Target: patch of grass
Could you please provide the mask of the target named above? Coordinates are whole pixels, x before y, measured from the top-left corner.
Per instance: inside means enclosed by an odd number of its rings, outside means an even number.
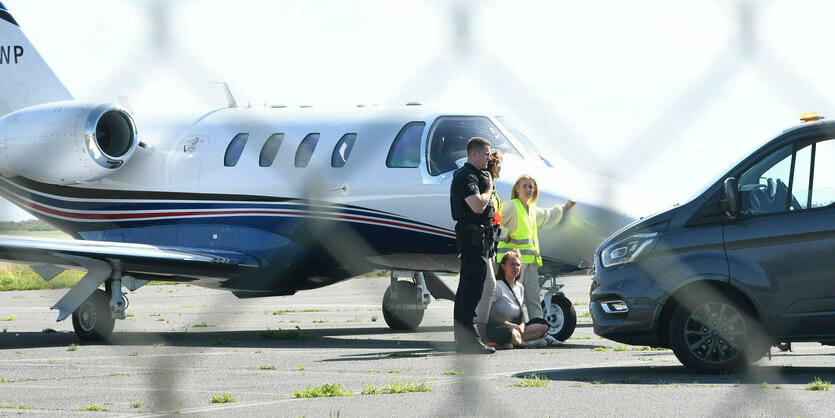
[[[164,322],[166,321],[165,318],[161,317],[157,319],[157,322]]]
[[[134,317],[136,316],[135,313],[131,312],[127,312],[126,315],[126,317]]]
[[[127,355],[129,356],[137,356],[140,354],[137,352],[132,352]]]
[[[8,315],[8,316],[1,318],[0,317],[0,321],[14,321],[16,319],[14,315]]]
[[[33,409],[35,408],[30,406],[16,405],[12,405],[5,403],[1,404],[0,403],[0,408],[9,409],[16,409],[20,410],[29,409]]]
[[[419,355],[414,353],[404,352],[389,352],[391,353],[380,354],[381,356],[390,357],[418,357]]]
[[[92,403],[88,406],[76,409],[76,411],[96,411],[100,412],[109,411],[109,408],[104,408],[97,404],[92,404]]]
[[[769,384],[767,382],[763,382],[760,386],[760,387],[766,389],[764,388],[769,388]]]
[[[300,311],[306,313],[317,312],[328,312],[327,310],[319,309],[307,309]]]
[[[822,381],[819,377],[815,377],[813,382],[811,382],[806,386],[805,390],[812,391],[830,391],[830,381]]]
[[[129,405],[133,408],[136,409],[137,409],[143,406],[143,402],[134,402]]]
[[[593,350],[595,351],[604,352],[608,350],[608,347],[595,347]]]
[[[734,382],[733,387],[738,387],[740,386],[740,382],[738,380]]]
[[[304,371],[305,369],[304,365],[303,364],[299,364],[298,366],[298,370],[300,371]]]
[[[591,314],[587,312],[588,313],[581,314],[583,315],[578,315],[578,318],[590,318],[591,316]]]
[[[77,345],[73,343],[68,347],[67,351],[76,351],[78,350],[78,346]]]
[[[44,328],[43,330],[42,328],[42,333],[55,333],[58,332],[54,329],[50,328]]]
[[[352,392],[345,390],[338,384],[326,383],[316,387],[307,387],[304,391],[296,390],[294,392],[294,398],[307,398],[330,397],[353,396]]]
[[[640,346],[642,347],[634,347],[633,346],[632,351],[669,351],[669,349],[661,347],[660,347]]]
[[[394,380],[393,382],[383,386],[376,387],[368,385],[362,390],[361,394],[364,395],[389,394],[402,393],[425,392],[431,392],[432,388],[423,382],[416,383],[414,382],[402,381]]]
[[[224,395],[214,395],[211,400],[211,403],[234,403],[235,401],[231,394],[227,393],[222,394]]]
[[[273,365],[261,365],[260,368],[260,370],[277,370],[278,368],[277,366]]]
[[[378,320],[378,316],[377,315],[373,315],[371,318],[372,323],[373,322],[376,322]]]
[[[283,315],[287,313],[291,313],[296,311],[292,310],[277,310],[275,311],[266,311],[265,314],[279,315]]]
[[[507,387],[548,387],[548,379],[539,376],[534,374],[525,377],[518,382]]]
[[[0,378],[0,383],[4,383],[11,382],[10,380],[7,380],[3,378]]]
[[[80,271],[64,271],[48,282],[43,279],[27,266],[16,264],[0,263],[0,291],[32,290],[53,289],[65,289],[74,286],[86,272]]]
[[[619,345],[615,347],[614,347],[613,351],[617,352],[622,351],[627,351],[627,349],[626,345]]]
[[[192,327],[197,328],[203,328],[212,327],[215,325],[211,325],[204,322],[198,324],[192,325]]]
[[[312,323],[326,323],[329,321],[325,320],[313,320]]]
[[[259,333],[259,338],[267,340],[313,340],[319,337],[316,334],[301,330],[297,326],[295,330],[269,330]]]
[[[645,382],[639,377],[641,376],[637,374],[635,375],[630,374],[627,378],[623,380],[617,381],[618,383],[631,384],[639,384]]]
[[[130,376],[131,374],[132,373],[123,372],[121,373],[111,373],[110,376]]]
[[[462,373],[461,371],[453,370],[448,370],[443,372],[443,375],[462,375]]]
[[[226,346],[234,344],[230,341],[223,338],[219,338],[215,340],[210,343],[215,346]]]

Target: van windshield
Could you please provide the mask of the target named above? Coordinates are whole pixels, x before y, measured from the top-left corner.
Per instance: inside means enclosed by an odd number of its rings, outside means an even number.
[[[745,159],[774,138],[770,138],[770,139],[756,146],[748,152],[743,154],[713,178],[698,189],[698,192],[687,198],[684,202],[689,202],[705,193],[708,189],[719,181],[724,179],[728,172],[739,164]]]

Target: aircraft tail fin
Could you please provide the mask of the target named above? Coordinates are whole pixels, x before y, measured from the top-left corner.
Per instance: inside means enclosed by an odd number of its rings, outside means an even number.
[[[0,1],[0,116],[25,107],[43,103],[73,99],[73,97],[25,36],[19,26],[6,7]]]

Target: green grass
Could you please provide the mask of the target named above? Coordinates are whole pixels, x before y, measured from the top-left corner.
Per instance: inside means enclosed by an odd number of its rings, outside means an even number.
[[[630,374],[627,378],[627,379],[617,381],[618,383],[631,384],[639,384],[644,382],[644,380],[640,378],[640,375],[634,375]]]
[[[215,326],[213,325],[208,324],[204,322],[198,324],[192,325],[192,327],[197,328],[203,328],[211,327]]]
[[[378,387],[368,385],[362,390],[361,394],[364,395],[389,394],[403,393],[424,392],[431,392],[432,388],[423,382],[416,383],[412,382],[395,380],[391,383]]]
[[[130,406],[135,409],[137,409],[143,406],[143,402],[132,402]]]
[[[92,402],[89,406],[83,407],[75,410],[78,411],[97,411],[101,412],[108,411],[110,410],[108,408],[104,408],[97,404],[92,404]]]
[[[273,365],[261,365],[260,368],[260,370],[277,370],[278,368],[277,366]]]
[[[68,347],[67,351],[76,351],[78,350],[78,346],[76,344],[72,344]]]
[[[592,350],[597,351],[604,352],[608,350],[608,347],[596,347]]]
[[[443,375],[461,375],[462,373],[461,371],[453,370],[448,370],[443,372]]]
[[[539,376],[534,374],[534,375],[527,376],[516,383],[507,387],[548,387],[548,380]]]
[[[813,391],[830,391],[830,381],[823,381],[816,376],[814,381],[809,383],[804,390]]]
[[[371,317],[371,321],[374,322],[376,322],[378,320],[378,316],[374,315]]]
[[[14,315],[10,315],[2,318],[0,318],[0,321],[14,321],[16,319]]]
[[[0,408],[9,409],[16,409],[20,410],[29,409],[33,409],[35,408],[30,406],[16,405],[12,405],[5,403],[1,404],[0,403]]]
[[[234,403],[235,401],[231,394],[227,393],[222,394],[224,395],[214,395],[211,400],[211,403]]]
[[[315,387],[307,387],[304,391],[296,390],[294,392],[294,398],[307,398],[330,397],[353,396],[352,392],[345,390],[338,384],[325,383],[325,384]]]
[[[0,263],[0,291],[34,290],[47,289],[63,289],[73,287],[84,275],[85,271],[64,271],[48,282],[39,277],[32,269],[25,265],[5,263]]]
[[[313,340],[319,337],[316,334],[301,330],[297,326],[295,330],[269,330],[259,333],[259,338],[267,340]]]

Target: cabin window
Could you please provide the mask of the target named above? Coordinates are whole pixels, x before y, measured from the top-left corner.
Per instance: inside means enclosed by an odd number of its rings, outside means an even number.
[[[357,135],[356,133],[349,133],[342,136],[342,137],[337,143],[333,151],[331,162],[332,167],[343,167],[351,152],[355,142]]]
[[[301,142],[297,150],[295,157],[295,167],[306,167],[308,164],[317,145],[320,134],[318,133],[309,133]]]
[[[259,166],[264,167],[270,167],[273,163],[284,137],[284,133],[273,133],[267,140],[263,146],[259,158]]]
[[[238,133],[232,140],[229,144],[226,150],[224,158],[224,166],[229,167],[234,167],[238,162],[243,151],[249,135],[248,133]]]
[[[425,122],[410,122],[404,126],[396,136],[388,154],[386,162],[387,167],[398,168],[411,168],[418,167],[420,162],[420,141],[425,126]]]
[[[458,167],[457,161],[467,158],[466,148],[468,140],[474,137],[482,137],[490,141],[492,149],[497,149],[502,152],[504,158],[511,156],[521,159],[521,155],[498,129],[489,118],[481,116],[445,116],[437,119],[433,126],[432,138],[427,145],[427,163],[430,175],[437,175],[454,170]]]

